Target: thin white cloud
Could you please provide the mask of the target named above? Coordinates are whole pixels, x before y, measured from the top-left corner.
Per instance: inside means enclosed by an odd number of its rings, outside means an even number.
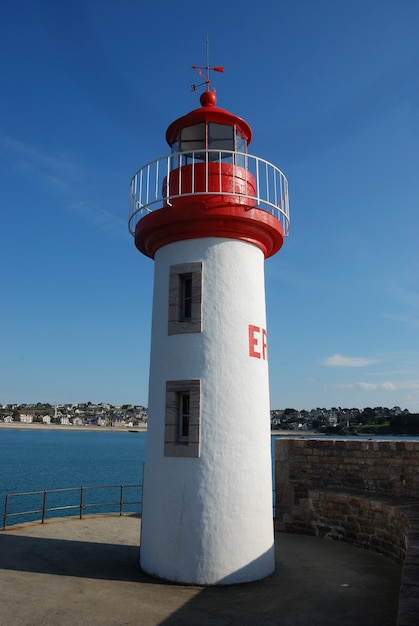
[[[381,384],[381,388],[391,391],[395,391],[397,390],[397,386],[395,383],[389,382],[385,382]]]
[[[63,153],[49,154],[27,143],[8,137],[2,137],[0,140],[0,145],[19,159],[15,163],[26,171],[31,170],[37,174],[41,173],[47,178],[53,172],[67,177],[71,175],[78,175],[78,168],[74,161],[67,155]]]
[[[417,277],[419,270],[419,262],[406,264],[403,268],[397,266],[397,280],[390,280],[386,286],[390,297],[387,302],[392,305],[393,311],[383,312],[382,317],[395,321],[415,329],[419,328],[418,311],[419,313],[419,294],[417,286]]]
[[[391,284],[390,289],[393,298],[396,298],[405,305],[417,310],[419,309],[419,294],[417,290],[416,279],[417,281],[417,273],[419,269],[417,265],[409,268],[409,273],[405,272],[404,281],[408,283],[408,286],[401,285],[400,282]]]
[[[396,391],[419,390],[419,382],[406,382],[396,383],[388,381],[380,383],[376,383],[364,382],[360,381],[360,382],[344,384],[338,384],[330,385],[331,387],[343,389],[361,389],[365,391],[375,391],[379,390],[392,391]]]
[[[36,178],[53,194],[59,194],[64,200],[59,204],[65,209],[80,216],[84,221],[95,224],[102,230],[113,236],[121,238],[127,236],[127,228],[126,223],[122,218],[99,206],[91,200],[91,190],[86,181],[86,174],[82,166],[74,159],[63,153],[50,154],[24,142],[8,137],[0,137],[0,147],[11,155],[15,168],[22,174]]]
[[[372,383],[360,382],[356,384],[355,387],[359,388],[365,391],[374,391],[380,387],[381,387],[381,385]]]
[[[416,313],[412,313],[411,315],[390,313],[383,313],[382,316],[383,318],[393,320],[400,323],[404,325],[415,329],[419,328],[419,322],[418,317]]]
[[[127,227],[126,222],[107,211],[97,207],[87,202],[76,201],[69,203],[68,208],[71,211],[78,214],[87,222],[96,225],[113,236],[126,239],[127,237]]]
[[[377,363],[378,361],[374,359],[370,359],[363,357],[352,357],[336,354],[335,355],[328,357],[323,360],[322,364],[331,367],[365,367]]]

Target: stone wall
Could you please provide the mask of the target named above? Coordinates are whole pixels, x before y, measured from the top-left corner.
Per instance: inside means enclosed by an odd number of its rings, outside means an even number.
[[[276,452],[275,457],[277,494],[279,506],[288,505],[293,501],[306,496],[309,489],[326,488],[352,490],[372,494],[383,494],[388,498],[419,498],[419,474],[418,469],[419,441],[397,440],[388,441],[372,440],[338,440],[326,438],[318,439],[284,439],[276,439]]]
[[[418,625],[419,619],[419,441],[397,440],[388,441],[370,440],[299,439],[282,438],[275,441],[275,528],[280,531],[309,534],[350,543],[357,546],[375,551],[403,564],[403,570],[397,626]]]
[[[391,503],[357,495],[325,490],[309,490],[306,498],[301,498],[290,513],[284,513],[277,523],[277,530],[289,532],[314,535],[323,538],[346,542],[362,548],[372,550],[389,558],[402,565],[406,555],[406,540],[409,530],[409,518],[403,510],[396,507]]]

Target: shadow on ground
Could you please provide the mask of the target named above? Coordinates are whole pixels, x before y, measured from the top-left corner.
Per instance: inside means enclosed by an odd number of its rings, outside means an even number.
[[[262,581],[240,585],[204,588],[169,584],[152,578],[141,572],[138,566],[138,545],[131,538],[137,536],[139,521],[124,522],[116,518],[105,527],[103,519],[97,527],[74,520],[69,525],[57,523],[46,528],[0,532],[0,589],[1,623],[37,626],[76,624],[163,626],[199,625],[282,626],[392,626],[396,623],[401,568],[387,559],[354,547],[311,537],[280,534],[276,539],[276,572]],[[124,536],[129,524],[136,524],[134,533]],[[106,528],[96,542],[90,539],[102,529]],[[75,534],[70,540],[72,527],[78,524]],[[58,537],[61,529],[64,538]]]

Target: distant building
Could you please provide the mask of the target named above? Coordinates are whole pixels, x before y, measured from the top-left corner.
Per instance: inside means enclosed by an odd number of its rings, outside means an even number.
[[[33,415],[31,414],[23,413],[19,413],[18,416],[18,421],[20,421],[22,423],[32,423],[33,421]]]

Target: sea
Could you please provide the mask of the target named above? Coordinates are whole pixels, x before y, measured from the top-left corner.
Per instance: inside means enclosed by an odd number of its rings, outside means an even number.
[[[47,494],[47,507],[56,509],[47,513],[47,518],[79,514],[80,491],[83,486],[83,501],[87,506],[84,513],[104,513],[117,511],[120,499],[120,486],[124,485],[123,500],[129,503],[123,506],[123,512],[141,513],[142,480],[147,434],[143,432],[121,431],[94,431],[46,429],[0,428],[0,528],[3,524],[6,494],[37,492],[41,493],[22,496],[9,496],[7,504],[7,526],[25,522],[39,520],[44,490],[62,490]],[[30,514],[21,515],[21,511],[35,511]],[[272,437],[272,452],[274,448],[274,441],[276,437]],[[393,437],[380,437],[380,439],[390,439]],[[411,440],[419,437],[406,437]],[[297,432],[291,436],[300,436]]]
[[[112,512],[110,506],[99,506],[100,501],[118,503],[120,498],[119,485],[138,485],[133,488],[124,487],[124,499],[138,503],[141,499],[141,489],[137,486],[142,483],[142,476],[147,433],[120,431],[76,431],[48,429],[43,430],[1,428],[0,433],[0,528],[3,520],[6,494],[71,488],[75,490],[48,494],[47,506],[54,507],[58,510],[47,514],[50,518],[78,514],[79,509],[58,507],[75,506],[80,502],[80,488],[96,486],[115,486],[116,489],[86,490],[83,496],[85,504],[96,504],[86,511],[90,513]],[[41,509],[43,494],[28,496],[8,497],[8,513]],[[41,516],[38,512],[30,515],[8,517],[7,525],[36,520]],[[124,507],[125,512],[140,512],[139,504]]]

